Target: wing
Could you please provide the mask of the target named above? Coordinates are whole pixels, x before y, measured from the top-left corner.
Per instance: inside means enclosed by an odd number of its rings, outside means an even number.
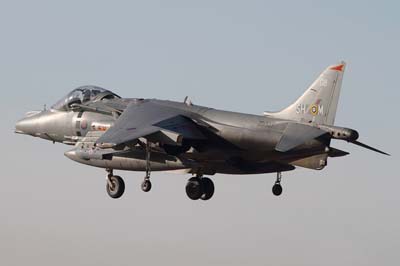
[[[201,132],[195,122],[185,115],[189,115],[183,110],[160,104],[159,103],[149,100],[138,102],[133,102],[128,105],[125,110],[112,127],[103,134],[96,142],[97,146],[110,147],[131,142],[139,138],[144,137],[154,142],[158,141],[169,144],[180,144],[183,138],[192,139],[205,139],[205,137]]]
[[[302,124],[294,123],[289,123],[285,129],[281,138],[277,145],[276,144],[275,150],[282,152],[288,151],[298,146],[303,144],[308,141],[312,140],[325,134],[328,132],[322,130],[315,127],[310,126]]]

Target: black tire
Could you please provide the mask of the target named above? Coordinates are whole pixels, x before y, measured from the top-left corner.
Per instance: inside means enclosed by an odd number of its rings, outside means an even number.
[[[150,180],[147,179],[143,181],[141,185],[141,189],[145,192],[149,192],[150,191],[152,187],[152,182],[151,184]]]
[[[279,196],[281,195],[283,190],[281,185],[280,184],[276,184],[272,187],[272,191],[275,196]]]
[[[210,178],[204,177],[201,180],[201,181],[203,188],[203,193],[201,197],[202,200],[207,200],[211,199],[214,194],[215,188],[213,181]]]
[[[197,200],[200,199],[203,194],[203,188],[202,183],[200,179],[196,177],[192,177],[194,178],[190,178],[186,186],[186,193],[189,198],[193,200]]]
[[[113,176],[109,178],[112,185],[112,188],[109,183],[108,181],[106,185],[106,190],[108,194],[110,197],[115,199],[120,198],[123,194],[125,189],[125,185],[123,179],[119,176]]]

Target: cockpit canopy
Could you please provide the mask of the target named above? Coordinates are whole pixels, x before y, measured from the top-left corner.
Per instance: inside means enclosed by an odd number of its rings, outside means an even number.
[[[90,101],[95,101],[105,99],[121,98],[112,92],[102,88],[95,86],[82,86],[75,89],[56,103],[50,108],[57,110],[69,110],[72,104],[82,104],[86,103]]]

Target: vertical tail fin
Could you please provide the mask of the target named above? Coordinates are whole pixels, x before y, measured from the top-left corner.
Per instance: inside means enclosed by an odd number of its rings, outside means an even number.
[[[305,92],[304,94],[291,105],[282,111],[275,113],[264,112],[265,115],[283,119],[292,120],[307,123],[332,125],[334,124],[342,82],[345,66],[345,62],[341,62],[340,64],[330,66],[323,71],[320,75]]]

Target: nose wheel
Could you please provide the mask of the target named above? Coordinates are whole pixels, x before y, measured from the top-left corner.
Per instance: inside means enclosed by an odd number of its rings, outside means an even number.
[[[120,198],[123,194],[125,189],[125,185],[123,180],[120,176],[114,175],[113,174],[112,170],[108,170],[109,173],[107,177],[106,190],[108,194],[110,197],[115,199]]]
[[[281,180],[282,176],[281,172],[278,172],[277,174],[277,178],[274,185],[273,184],[272,191],[275,196],[279,196],[281,195],[283,190],[281,184]]]
[[[149,179],[145,179],[142,183],[141,185],[141,189],[145,192],[149,192],[151,190],[152,186],[152,184]]]
[[[206,177],[197,176],[189,179],[187,183],[185,188],[187,196],[192,200],[199,200],[197,199],[207,200],[211,199],[214,194],[215,189],[214,184],[212,180]]]

